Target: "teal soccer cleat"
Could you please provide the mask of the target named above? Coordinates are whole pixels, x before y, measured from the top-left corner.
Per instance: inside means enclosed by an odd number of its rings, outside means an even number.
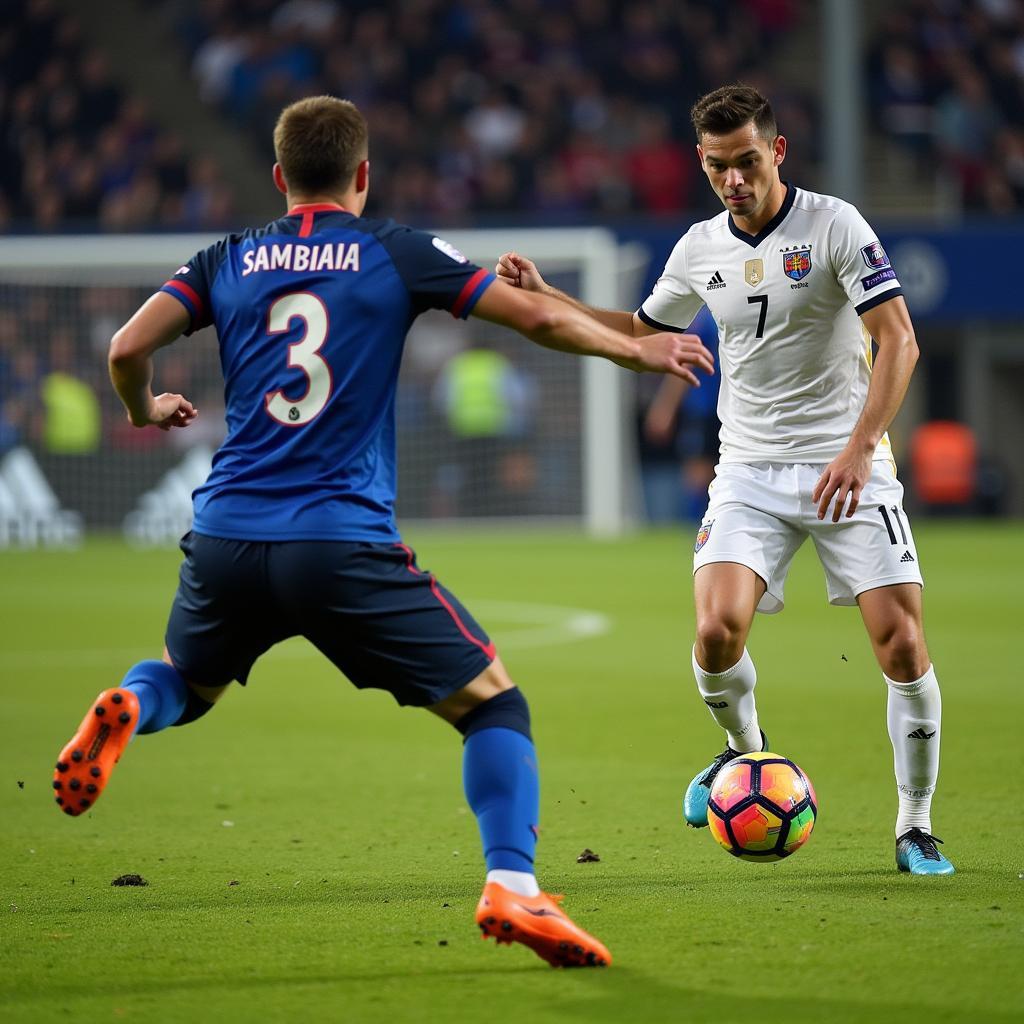
[[[683,798],[683,816],[688,826],[696,828],[706,827],[708,823],[707,812],[711,789],[715,779],[722,768],[732,760],[742,755],[728,746],[713,761],[707,768],[701,770],[688,785]],[[768,749],[767,738],[762,730],[761,735],[763,751]]]
[[[919,875],[949,875],[955,873],[955,869],[949,860],[938,851],[936,844],[943,841],[916,827],[909,830],[896,840],[896,863],[899,871]]]

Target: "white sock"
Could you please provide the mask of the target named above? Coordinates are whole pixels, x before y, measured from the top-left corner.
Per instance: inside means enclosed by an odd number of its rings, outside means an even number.
[[[894,766],[898,792],[899,806],[895,830],[897,838],[914,826],[931,834],[930,806],[937,781],[941,732],[941,697],[934,669],[931,665],[927,672],[919,679],[906,683],[897,682],[883,675],[888,688],[887,718],[888,730],[894,752]]]
[[[487,872],[486,882],[495,882],[518,895],[526,897],[535,897],[541,892],[535,876],[531,873],[511,870],[495,869]]]
[[[762,750],[762,742],[753,693],[756,682],[756,671],[746,647],[739,662],[721,673],[708,673],[698,664],[694,647],[692,655],[692,665],[699,692],[717,724],[727,731],[729,747],[741,753]]]

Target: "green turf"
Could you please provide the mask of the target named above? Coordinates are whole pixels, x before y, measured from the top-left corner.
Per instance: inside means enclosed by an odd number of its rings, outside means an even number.
[[[233,693],[203,722],[135,742],[97,810],[75,821],[58,814],[50,787],[52,761],[94,694],[139,658],[158,654],[178,559],[176,551],[137,552],[97,541],[76,553],[0,553],[0,672],[4,728],[0,756],[0,1020],[13,1021],[475,1021],[1008,1021],[1024,1014],[1024,857],[1020,824],[1024,699],[1017,659],[1024,535],[1021,527],[958,523],[917,529],[928,582],[925,614],[945,707],[943,770],[934,821],[959,874],[920,880],[894,872],[891,828],[895,805],[883,686],[855,610],[828,608],[812,551],[801,552],[790,578],[786,613],[757,621],[750,645],[759,669],[761,717],[776,749],[801,763],[816,784],[822,815],[805,850],[774,867],[736,862],[706,834],[682,828],[678,802],[685,782],[721,745],[690,678],[689,538],[673,532],[593,544],[573,535],[412,535],[422,559],[483,618],[531,701],[543,773],[541,883],[566,894],[569,911],[610,945],[617,962],[609,971],[553,972],[526,950],[480,942],[471,918],[483,872],[474,822],[461,800],[458,737],[427,713],[396,709],[386,694],[356,692],[297,640],[258,664],[247,691]],[[611,625],[602,635],[567,641],[559,615],[536,604],[600,612]],[[147,888],[113,888],[110,880],[129,871],[145,875]],[[575,863],[584,846],[597,851],[601,863]]]

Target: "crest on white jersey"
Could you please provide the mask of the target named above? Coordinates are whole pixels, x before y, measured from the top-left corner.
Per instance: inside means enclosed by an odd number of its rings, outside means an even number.
[[[783,252],[783,266],[786,276],[796,281],[802,280],[812,270],[811,255],[811,246],[795,249]]]
[[[450,243],[436,236],[432,238],[432,245],[457,263],[467,263],[469,259]]]
[[[747,284],[752,287],[757,287],[764,279],[763,259],[751,259],[744,262],[744,277]]]

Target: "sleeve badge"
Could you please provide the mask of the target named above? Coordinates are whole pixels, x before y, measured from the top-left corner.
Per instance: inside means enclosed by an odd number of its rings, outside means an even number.
[[[879,241],[875,240],[861,249],[862,256],[867,267],[873,270],[878,270],[890,267],[890,261],[883,247]]]

